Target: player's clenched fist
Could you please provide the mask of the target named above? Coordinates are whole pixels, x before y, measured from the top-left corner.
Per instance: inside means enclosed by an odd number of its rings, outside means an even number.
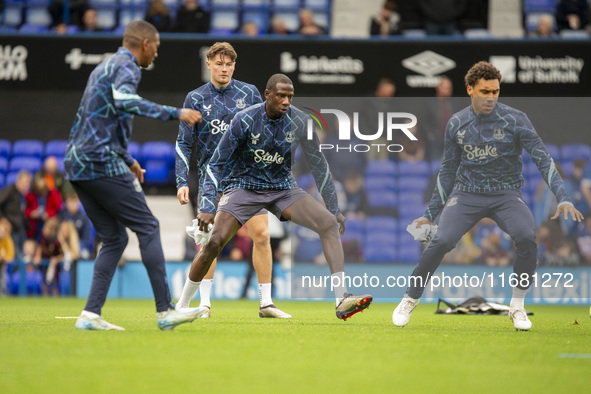
[[[180,120],[185,121],[192,125],[195,123],[200,123],[202,120],[201,113],[198,111],[191,109],[187,108],[183,108],[182,110],[181,108]]]

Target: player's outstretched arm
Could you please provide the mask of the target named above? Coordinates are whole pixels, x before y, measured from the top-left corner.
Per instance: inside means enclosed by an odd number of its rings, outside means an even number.
[[[202,121],[202,117],[200,112],[192,109],[186,108],[182,108],[180,112],[180,116],[179,119],[188,123],[192,126],[196,123],[201,123]]]
[[[560,215],[564,215],[564,220],[568,220],[569,213],[574,221],[581,222],[584,218],[580,211],[577,210],[572,204],[568,203],[564,203],[559,205],[553,217],[551,217],[552,220],[557,219]]]

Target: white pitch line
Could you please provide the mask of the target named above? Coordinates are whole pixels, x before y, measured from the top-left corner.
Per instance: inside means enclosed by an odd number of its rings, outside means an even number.
[[[62,316],[57,316],[54,318],[59,319],[76,319],[79,317],[77,316],[72,317],[68,317],[66,316],[67,317]]]
[[[558,352],[557,357],[562,358],[574,358],[587,359],[591,359],[591,353],[559,353]]]

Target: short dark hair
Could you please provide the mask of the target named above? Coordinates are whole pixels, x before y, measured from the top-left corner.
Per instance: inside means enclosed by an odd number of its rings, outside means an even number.
[[[498,79],[501,83],[502,76],[499,70],[494,66],[490,63],[485,61],[480,61],[472,66],[467,73],[465,77],[465,86],[475,86],[480,79],[489,80],[493,80]]]
[[[273,75],[272,75],[269,79],[266,86],[266,90],[272,90],[276,89],[277,85],[277,84],[281,83],[288,84],[293,86],[293,83],[290,78],[285,75],[285,74],[278,73]]]
[[[123,39],[123,46],[128,48],[135,49],[139,48],[145,39],[151,40],[155,39],[155,38],[158,33],[158,31],[155,26],[148,22],[143,20],[137,20],[128,24],[125,29]]]

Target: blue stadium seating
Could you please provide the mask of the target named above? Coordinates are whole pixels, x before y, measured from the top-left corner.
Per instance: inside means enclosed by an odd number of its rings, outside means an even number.
[[[562,161],[561,160],[561,156],[560,149],[557,145],[553,144],[545,144],[547,150],[550,155],[554,160],[556,162]]]
[[[11,155],[11,145],[12,145],[10,141],[4,139],[0,139],[0,157],[6,158],[8,159]]]
[[[396,234],[398,227],[398,223],[397,219],[387,216],[371,216],[366,219],[366,234],[372,236],[379,233]]]
[[[591,160],[591,146],[589,145],[577,143],[573,143],[571,144],[567,144],[563,145],[560,149],[561,153],[561,157],[563,161],[572,161],[577,159],[582,158],[586,160]]]
[[[131,141],[128,144],[127,150],[130,155],[139,162],[142,162],[141,149],[139,142]]]
[[[2,189],[4,187],[5,183],[5,174],[1,173],[0,174],[0,189]]]
[[[4,157],[0,157],[0,174],[4,176],[8,171],[9,166],[8,165],[8,159]]]
[[[420,176],[429,177],[431,172],[430,163],[426,161],[418,161],[414,162],[404,161],[400,161],[398,164],[398,172],[399,176]]]
[[[10,160],[9,165],[9,172],[13,173],[23,169],[30,171],[33,174],[41,168],[42,162],[40,158],[29,156],[17,156],[19,157],[14,157]]]
[[[4,181],[4,185],[10,185],[15,183],[18,173],[18,171],[11,171],[13,172],[8,172],[8,174],[6,176]]]
[[[363,245],[363,257],[366,262],[373,262],[392,263],[398,261],[398,245],[396,232],[379,232],[375,231],[373,232],[368,232]]]
[[[362,242],[365,236],[365,220],[357,218],[347,218],[346,223],[346,229],[345,234],[341,237],[343,242],[347,242],[349,241],[356,240]]]
[[[144,180],[145,184],[149,186],[163,186],[171,182],[172,178],[172,167],[168,161],[164,160],[159,160],[149,159],[145,161],[143,167],[145,169]]]
[[[370,206],[376,208],[380,207],[385,208],[398,208],[398,201],[396,192],[385,190],[381,190],[383,191],[367,193],[367,195]]]
[[[557,5],[558,4],[557,0],[524,0],[523,5],[523,11],[527,13],[530,12],[536,12],[551,13],[551,14],[555,13]]]
[[[375,176],[397,176],[397,166],[395,162],[390,160],[373,160],[368,162],[365,172],[366,177]]]
[[[398,188],[400,193],[407,192],[418,192],[423,193],[425,190],[429,182],[429,178],[424,176],[400,176],[398,180]]]
[[[64,157],[67,146],[67,140],[52,140],[45,143],[44,157],[51,156],[60,157]]]
[[[367,176],[364,181],[364,185],[366,193],[375,193],[383,191],[397,191],[397,184],[396,179],[392,176]]]
[[[410,237],[412,242],[400,242],[400,246],[398,252],[398,260],[403,263],[415,263],[419,260],[421,253],[421,245],[418,241],[414,241],[410,235]]]
[[[174,165],[175,155],[174,147],[171,143],[164,141],[153,141],[144,143],[141,147],[140,153],[143,161],[145,162],[149,160],[161,160],[165,161],[170,165]]]
[[[12,157],[23,156],[30,156],[39,158],[43,158],[44,144],[41,140],[25,139],[21,139],[23,140],[18,140],[13,143],[12,152]]]

